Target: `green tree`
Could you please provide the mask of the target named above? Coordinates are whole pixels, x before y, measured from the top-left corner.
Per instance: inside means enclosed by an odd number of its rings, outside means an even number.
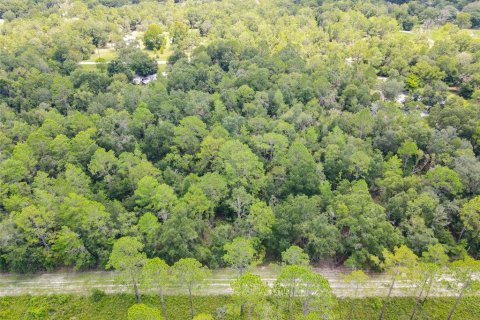
[[[187,35],[189,30],[188,26],[184,23],[179,21],[176,21],[171,25],[170,30],[170,34],[172,38],[172,43],[177,44],[177,45],[185,39]]]
[[[460,27],[458,28],[467,29],[471,28],[472,25],[471,20],[471,15],[468,13],[463,12],[459,12],[456,17],[456,24]]]
[[[278,255],[289,248],[292,244],[297,245],[301,244],[311,257],[312,261],[316,261],[322,258],[329,257],[333,255],[339,247],[340,235],[337,227],[330,222],[328,217],[325,213],[321,211],[322,198],[319,196],[308,197],[304,195],[294,197],[290,196],[284,201],[275,206],[275,223],[272,229],[275,241],[270,243]],[[327,190],[325,190],[324,196],[327,197]]]
[[[172,277],[170,268],[166,262],[159,258],[155,257],[156,258],[148,259],[142,269],[142,280],[144,281],[145,285],[151,288],[159,290],[160,297],[163,316],[165,320],[168,320],[166,305],[164,297],[164,291],[167,286],[172,282]]]
[[[301,293],[301,280],[303,275],[308,272],[308,268],[305,266],[287,265],[282,267],[280,274],[278,275],[274,285],[273,290],[274,294],[280,298],[280,299],[285,298],[287,299],[287,306],[286,308],[290,319],[293,319],[294,311],[293,304],[295,300]]]
[[[158,180],[150,176],[144,176],[138,183],[134,195],[136,204],[143,208],[144,210],[153,211],[161,221],[165,222],[171,215],[175,206],[177,205],[178,201],[177,197],[173,188],[168,185],[159,183]]]
[[[56,223],[55,224],[56,217],[53,211],[31,205],[24,208],[22,210],[15,218],[15,222],[19,229],[25,233],[27,240],[33,244],[40,243],[47,251],[50,250],[51,244],[54,240]]]
[[[369,192],[368,187],[365,181],[361,180],[350,183],[343,183],[337,190],[337,195],[333,201],[332,207],[336,214],[336,227],[344,234],[348,234],[348,236],[342,236],[338,238],[345,251],[350,255],[347,262],[357,266],[366,265],[368,258],[372,255],[380,255],[384,248],[391,248],[401,243],[402,239],[398,232],[386,218],[385,209],[381,206],[373,201]]]
[[[141,243],[135,238],[127,236],[119,239],[114,243],[111,255],[108,263],[106,267],[108,269],[112,267],[118,272],[121,281],[126,282],[124,283],[130,282],[133,286],[137,303],[140,303],[139,280],[140,272],[145,264],[146,258],[146,254],[141,252],[143,249],[143,244]]]
[[[223,256],[223,260],[234,269],[241,275],[245,272],[245,270],[256,263],[256,251],[251,240],[241,237],[237,237],[231,242],[224,245],[225,255]]]
[[[450,266],[451,273],[454,280],[453,281],[452,288],[456,291],[457,295],[455,302],[450,311],[447,319],[450,320],[453,316],[456,309],[462,297],[466,294],[472,291],[478,291],[478,286],[480,285],[480,281],[474,276],[480,271],[480,261],[479,261],[467,256],[462,260],[458,260],[453,262]]]
[[[196,154],[199,150],[201,142],[208,132],[205,123],[197,116],[189,116],[182,119],[179,125],[174,130],[174,141],[176,145],[178,145],[181,150],[191,155]]]
[[[462,237],[463,233],[467,230],[473,232],[476,236],[480,231],[480,196],[478,196],[465,203],[462,207],[459,212],[460,218],[463,223],[463,227],[459,237],[459,241]]]
[[[247,192],[243,186],[238,188],[233,189],[231,193],[230,199],[227,200],[227,203],[232,210],[237,214],[237,220],[240,220],[244,218],[248,211],[248,208],[251,207],[254,198],[251,194]]]
[[[411,313],[410,320],[414,319],[418,307],[420,303],[428,298],[431,288],[438,279],[448,262],[448,257],[445,251],[445,247],[439,243],[428,247],[428,251],[422,252],[422,257],[416,270],[414,270],[413,279],[419,289],[414,306]]]
[[[260,307],[266,302],[266,298],[269,292],[269,288],[267,284],[262,281],[260,276],[248,272],[243,274],[242,274],[235,280],[231,284],[233,291],[233,299],[237,304],[240,308],[240,315],[242,318],[244,309],[246,309],[247,313],[247,319],[252,319],[252,315],[255,310]]]
[[[162,33],[162,30],[160,26],[156,24],[150,24],[145,32],[143,37],[143,41],[145,46],[148,50],[158,50],[162,48],[162,47],[165,43],[165,38]]]
[[[114,173],[117,166],[118,160],[115,156],[113,150],[106,151],[104,148],[101,148],[96,150],[88,166],[90,172],[94,175],[98,177],[107,177]]]
[[[355,302],[358,297],[358,293],[360,289],[361,286],[364,285],[369,278],[362,270],[354,270],[350,273],[345,275],[344,277],[344,281],[350,285],[353,289],[353,297],[350,298],[351,302],[349,308],[349,314],[348,319],[350,320],[354,319]]]
[[[398,150],[397,153],[403,160],[403,169],[404,173],[409,167],[411,173],[411,168],[413,168],[416,164],[423,153],[420,149],[418,149],[417,145],[414,141],[410,140],[406,140],[408,141],[404,141]]]
[[[149,212],[147,212],[140,217],[137,225],[139,233],[143,236],[143,242],[145,245],[145,249],[146,253],[150,255],[150,254],[155,253],[158,247],[158,234],[160,230],[161,225],[156,216]]]
[[[250,207],[249,213],[246,218],[246,221],[248,229],[246,233],[248,237],[257,237],[262,240],[268,237],[272,232],[272,226],[275,221],[275,217],[272,208],[262,201],[255,201]]]
[[[330,309],[334,301],[334,297],[333,292],[327,279],[310,269],[306,269],[308,270],[302,274],[300,281],[300,287],[301,293],[299,297],[302,302],[302,311],[304,320],[313,310],[317,310],[313,313],[322,318],[328,318],[330,313]]]
[[[154,74],[158,71],[158,66],[156,60],[152,58],[145,52],[139,49],[133,48],[122,49],[119,53],[119,62],[114,63],[116,68],[112,69],[108,68],[109,73],[114,72],[112,73],[124,72],[124,64],[134,73],[140,76],[146,76]]]
[[[295,245],[293,245],[283,252],[282,253],[282,260],[284,264],[289,265],[295,265],[308,266],[309,264],[309,256],[303,250],[303,249]]]
[[[60,208],[59,214],[63,225],[67,226],[73,231],[81,235],[81,238],[87,250],[94,256],[101,265],[105,264],[108,259],[110,252],[114,234],[114,228],[111,215],[103,204],[99,202],[90,200],[83,196],[78,195],[74,193],[70,193],[67,197],[64,198]]]
[[[297,141],[290,146],[285,158],[286,174],[287,175],[284,187],[284,194],[301,194],[312,195],[318,193],[319,186],[322,173],[321,168],[316,163],[313,157],[309,151],[304,145]]]
[[[210,270],[195,259],[191,258],[183,258],[176,262],[173,266],[173,272],[176,282],[181,286],[187,288],[189,296],[190,306],[190,311],[191,319],[195,318],[194,317],[194,313],[193,298],[192,291],[197,288],[201,286],[206,278],[210,275]]]
[[[60,263],[66,266],[74,265],[74,270],[80,270],[92,266],[94,262],[94,258],[91,254],[85,247],[83,242],[78,233],[72,231],[69,227],[63,226],[61,230],[58,233],[55,239],[55,243],[52,245],[52,250],[55,254],[56,259],[60,261]]]
[[[393,252],[390,252],[384,248],[382,255],[382,259],[374,256],[371,257],[372,261],[391,276],[391,280],[389,286],[388,293],[383,303],[381,311],[379,316],[379,320],[383,319],[384,313],[396,282],[402,277],[411,275],[413,271],[418,265],[418,257],[407,247],[402,245],[402,246],[394,248]]]
[[[458,174],[450,168],[441,166],[437,166],[434,168],[429,170],[426,175],[427,180],[431,185],[439,194],[451,197],[455,196],[463,191],[463,185],[461,180]]]
[[[225,142],[220,148],[219,152],[219,156],[223,163],[223,171],[229,184],[236,187],[243,187],[254,194],[261,190],[265,183],[265,179],[263,165],[249,147],[237,140]]]

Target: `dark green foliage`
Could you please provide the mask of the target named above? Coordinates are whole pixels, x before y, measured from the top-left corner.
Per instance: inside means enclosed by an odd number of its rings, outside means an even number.
[[[133,73],[134,74],[142,76],[147,76],[156,73],[158,68],[157,63],[154,59],[150,58],[147,54],[137,49],[132,48],[128,48],[122,50],[119,55],[119,58],[112,60],[109,64],[107,68],[109,75],[111,76],[115,74],[122,73],[131,78]]]
[[[90,298],[92,302],[97,303],[99,302],[106,297],[106,293],[104,291],[97,289],[93,289],[91,292]]]
[[[478,24],[478,2],[372,1],[238,1],[165,3],[152,1],[79,1],[67,7],[55,1],[0,0],[0,41],[2,49],[0,57],[0,270],[26,273],[66,267],[78,270],[105,267],[115,241],[125,236],[139,239],[148,258],[158,257],[170,263],[192,256],[210,267],[225,267],[225,245],[240,237],[247,238],[261,260],[278,260],[283,251],[295,244],[309,254],[311,263],[327,262],[369,267],[369,257],[403,244],[419,254],[429,245],[441,242],[453,259],[465,250],[478,259],[480,244],[474,211],[464,209],[480,192],[480,58],[476,30],[461,30]],[[146,31],[145,44],[156,52],[146,52],[135,36]],[[157,74],[158,78],[147,85],[137,85],[141,77]],[[41,318],[43,308],[30,311]],[[101,65],[88,65],[99,57]],[[168,61],[159,67],[156,60]]]
[[[99,2],[103,5],[107,6],[108,7],[118,7],[132,3],[131,2],[131,0],[99,0]]]

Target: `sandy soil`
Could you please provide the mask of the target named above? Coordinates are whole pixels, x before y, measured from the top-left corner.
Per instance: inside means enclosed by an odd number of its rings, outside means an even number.
[[[114,272],[108,271],[89,271],[87,272],[61,272],[24,275],[0,274],[0,296],[7,296],[28,294],[33,295],[56,294],[89,294],[95,288],[110,293],[128,292],[129,288],[118,282]],[[234,271],[227,269],[214,270],[212,275],[206,282],[204,288],[197,290],[196,294],[202,295],[225,294],[231,293],[230,283],[236,276]],[[342,273],[346,270],[323,268],[317,268],[316,270],[328,279],[335,294],[339,297],[351,297],[355,294],[353,288],[343,281]],[[387,293],[389,281],[388,276],[383,274],[370,274],[370,278],[361,288],[359,295],[364,296],[383,296]],[[268,284],[272,285],[278,272],[278,267],[258,267],[253,272],[260,275]],[[412,284],[399,281],[393,291],[393,295],[398,296],[415,295],[415,289]],[[432,295],[448,296],[453,294],[444,288],[437,287],[432,289]],[[182,293],[182,289],[173,287],[167,290],[167,294],[177,294]]]

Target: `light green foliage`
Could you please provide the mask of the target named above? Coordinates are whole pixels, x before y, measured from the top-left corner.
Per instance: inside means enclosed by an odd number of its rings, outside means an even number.
[[[272,226],[275,221],[275,217],[272,208],[264,202],[260,201],[255,201],[250,207],[249,213],[246,219],[248,225],[248,229],[247,233],[250,237],[253,236],[257,237],[260,239],[264,239],[271,235],[272,231]]]
[[[146,210],[151,210],[163,221],[167,220],[172,213],[174,208],[178,201],[177,197],[173,189],[169,185],[163,184],[159,184],[157,180],[150,176],[145,176],[139,181],[135,192],[136,202],[138,205]]]
[[[38,208],[34,206],[28,206],[21,211],[15,218],[15,222],[18,227],[26,233],[28,242],[39,243],[47,249],[49,249],[53,236],[52,232],[54,230],[56,218],[54,212],[47,210],[44,208]]]
[[[454,171],[446,167],[438,166],[428,171],[426,177],[432,186],[438,193],[443,194],[449,196],[455,196],[463,191],[463,185],[458,174]]]
[[[143,215],[140,218],[138,222],[138,229],[141,234],[144,235],[145,239],[147,243],[150,243],[154,241],[157,235],[157,233],[160,228],[160,224],[157,217],[151,213],[148,212]]]
[[[418,158],[422,156],[422,151],[418,149],[417,145],[414,141],[408,140],[404,142],[403,142],[399,149],[398,150],[398,154],[403,160],[403,170],[405,171],[410,160],[413,160],[413,164],[416,164]]]
[[[224,249],[226,253],[223,257],[223,260],[234,269],[241,275],[250,267],[258,263],[257,258],[257,253],[255,249],[251,240],[241,237],[237,237],[230,243],[225,244]]]
[[[199,151],[200,143],[207,134],[207,129],[205,124],[199,117],[195,116],[189,116],[181,120],[179,126],[176,127],[174,131],[174,141],[179,147],[183,151],[187,153],[194,154]]]
[[[399,276],[407,274],[413,270],[413,267],[415,267],[418,261],[418,257],[406,246],[394,247],[393,253],[386,250],[382,251],[382,259],[372,256],[371,258],[374,263],[378,265],[381,269],[386,271],[394,276]]]
[[[462,207],[459,213],[464,225],[464,229],[470,231],[474,234],[478,234],[480,231],[480,196],[478,196],[465,203]]]
[[[158,290],[160,295],[163,316],[165,320],[169,319],[168,318],[166,305],[164,295],[164,289],[175,280],[172,276],[170,267],[164,261],[157,257],[147,260],[141,271],[141,276],[143,285],[152,289]]]
[[[52,251],[56,253],[57,259],[63,264],[67,266],[74,266],[76,270],[82,269],[91,265],[93,261],[93,258],[91,254],[85,247],[82,240],[80,238],[79,234],[74,232],[67,227],[62,227],[61,231],[57,235],[55,242],[52,246]]]
[[[417,296],[410,318],[414,318],[420,304],[426,301],[429,296],[431,289],[437,285],[440,280],[439,277],[441,277],[447,264],[449,259],[445,252],[445,248],[442,244],[429,245],[427,252],[423,252],[417,268],[412,271],[411,278],[412,282],[417,290],[416,296]]]
[[[354,270],[350,273],[345,275],[344,278],[345,281],[355,287],[357,287],[360,285],[361,285],[366,282],[369,278],[362,270]]]
[[[184,258],[176,262],[173,266],[173,274],[175,278],[176,283],[181,286],[187,289],[188,291],[190,303],[190,315],[193,320],[194,315],[194,311],[192,291],[197,288],[201,287],[204,281],[210,274],[210,270],[195,259],[191,258]]]
[[[211,315],[206,313],[202,313],[197,315],[192,319],[197,320],[214,320],[214,317]]]
[[[302,194],[311,195],[316,193],[319,187],[320,180],[322,173],[321,167],[315,163],[315,160],[306,147],[297,141],[291,145],[285,157],[285,162],[287,178],[284,187],[287,193],[292,194]]]
[[[284,265],[274,285],[273,291],[276,296],[286,298],[287,302],[283,306],[287,311],[291,319],[294,313],[294,302],[297,300],[301,302],[302,308],[302,313],[304,317],[312,313],[320,317],[328,317],[331,311],[330,309],[334,301],[333,293],[329,283],[323,276],[315,272],[308,267],[295,265]]]
[[[463,29],[467,29],[471,28],[471,16],[469,13],[461,12],[457,14],[456,19],[456,23],[459,27]]]
[[[116,167],[117,159],[113,151],[111,150],[107,151],[103,148],[99,148],[94,154],[88,166],[89,169],[92,174],[101,177],[105,177],[113,173]]]
[[[253,193],[257,193],[264,185],[264,180],[263,165],[253,153],[249,147],[237,140],[232,141],[228,141],[220,147],[219,154],[220,159],[223,161],[223,171],[229,184],[236,187],[243,187],[249,190]]]
[[[26,312],[30,315],[39,313],[44,319],[68,319],[74,317],[84,319],[105,318],[123,320],[128,320],[128,310],[132,305],[132,297],[124,294],[107,294],[98,303],[92,301],[91,297],[86,295],[44,295],[33,297],[26,295],[11,297],[1,297],[0,302],[5,306],[1,308],[7,320],[20,319]],[[446,319],[450,308],[456,299],[450,297],[432,297],[426,301],[418,311],[416,319],[433,318]],[[217,314],[217,309],[234,302],[231,295],[211,295],[196,297],[202,306],[201,312],[213,315]],[[378,297],[356,299],[355,303],[357,319],[377,319]],[[393,297],[391,303],[391,310],[387,312],[388,318],[408,318],[415,299],[408,297]],[[464,319],[475,319],[479,311],[478,299],[474,296],[465,296],[455,312],[455,318],[460,316]],[[167,303],[176,307],[176,312],[172,313],[171,320],[183,320],[189,318],[188,301],[188,296],[167,296]],[[350,303],[350,299],[337,299],[332,318],[347,319]],[[263,310],[261,319],[275,320],[284,318],[289,315],[277,312],[274,307]],[[145,304],[153,308],[158,301],[145,296]],[[318,316],[312,313],[308,319],[318,320]],[[297,308],[297,317],[302,317],[300,308]],[[48,304],[51,308],[44,308]]]
[[[198,221],[204,220],[208,220],[212,218],[213,207],[213,203],[209,200],[207,196],[203,191],[200,186],[196,185],[192,185],[182,199],[183,201],[190,210],[190,215]]]
[[[162,318],[158,309],[152,308],[144,304],[135,304],[128,309],[128,320],[161,320],[164,318]]]
[[[472,293],[477,293],[480,287],[480,282],[475,276],[480,270],[480,261],[467,256],[462,260],[458,260],[453,262],[450,266],[451,273],[454,280],[452,284],[452,288],[457,295],[457,298],[455,302],[450,311],[448,318],[450,320],[455,312],[462,297],[467,294]]]
[[[379,319],[383,318],[388,301],[389,302],[391,294],[396,282],[403,277],[409,279],[415,271],[418,265],[418,257],[406,246],[402,245],[402,246],[394,248],[393,252],[384,249],[382,253],[382,259],[374,256],[371,257],[372,262],[391,276],[391,280],[387,297],[384,299]]]
[[[302,276],[308,272],[308,267],[304,266],[291,265],[287,265],[282,267],[281,271],[276,280],[273,289],[273,294],[281,297],[285,297],[287,301],[287,305],[283,306],[291,317],[293,316],[293,307],[294,299],[298,298],[299,295],[301,295],[301,280]]]
[[[233,299],[240,308],[240,316],[242,316],[245,309],[247,314],[247,319],[252,319],[252,315],[257,314],[266,302],[266,299],[269,292],[269,288],[267,284],[263,282],[260,276],[248,272],[241,275],[234,281],[231,284],[233,292]]]
[[[282,253],[282,260],[284,264],[289,265],[301,265],[305,266],[309,264],[309,258],[307,254],[300,247],[293,245],[283,252]]]
[[[164,261],[157,257],[150,259],[148,259],[142,269],[142,279],[144,280],[144,284],[152,288],[160,289],[165,287],[172,282],[172,277],[170,268]]]
[[[158,50],[162,48],[163,45],[164,47],[165,42],[165,38],[162,34],[162,30],[161,27],[155,24],[150,24],[144,34],[143,39],[144,44],[147,49],[152,50]]]
[[[177,44],[178,45],[184,40],[188,33],[189,29],[187,25],[182,22],[178,21],[177,21],[172,24],[172,25],[170,29],[170,34],[172,38],[173,43]]]
[[[367,274],[366,274],[361,270],[353,270],[351,273],[344,275],[344,281],[348,284],[350,285],[353,290],[353,299],[351,299],[351,303],[348,318],[349,320],[354,319],[355,307],[355,300],[358,296],[358,295],[361,289],[364,294],[365,292],[366,294],[365,289],[362,290],[361,286],[363,286],[369,278]]]
[[[125,283],[132,283],[138,303],[140,300],[140,295],[138,287],[138,282],[140,275],[140,273],[146,261],[146,255],[142,251],[144,246],[136,238],[130,237],[122,237],[115,242],[106,268],[114,268],[118,273],[121,281]]]

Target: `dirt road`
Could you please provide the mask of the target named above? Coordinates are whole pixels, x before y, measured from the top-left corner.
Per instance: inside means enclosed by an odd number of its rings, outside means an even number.
[[[128,288],[116,281],[115,273],[110,271],[90,271],[86,272],[62,272],[27,275],[0,274],[0,296],[7,296],[28,294],[36,295],[70,293],[71,294],[89,294],[94,287],[109,293],[128,292]],[[227,294],[231,292],[230,283],[235,277],[235,273],[228,269],[220,269],[214,271],[211,277],[207,280],[204,288],[197,291],[197,294]],[[335,294],[340,297],[348,297],[353,295],[353,290],[342,278],[342,270],[322,268],[315,270],[323,275],[328,279]],[[362,296],[382,296],[386,294],[389,281],[387,275],[377,274],[370,274],[370,278],[360,291]],[[278,273],[278,267],[259,267],[253,271],[262,277],[264,281],[272,285]],[[414,290],[411,284],[399,282],[392,293],[397,296],[414,295]],[[433,289],[433,295],[447,296],[452,294],[447,290],[440,288]],[[172,294],[182,293],[181,288],[170,288],[167,293]]]

